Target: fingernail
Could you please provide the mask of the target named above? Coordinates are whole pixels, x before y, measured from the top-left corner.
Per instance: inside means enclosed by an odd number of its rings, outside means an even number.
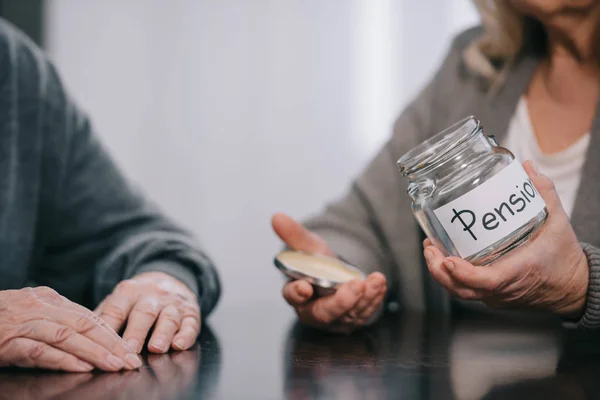
[[[141,367],[142,363],[142,362],[138,356],[134,354],[127,354],[125,357],[128,366],[133,369],[137,369]]]
[[[125,366],[124,361],[119,358],[111,354],[107,358],[107,363],[110,367],[114,369],[119,370],[123,369]]]
[[[78,361],[78,367],[80,371],[84,372],[88,372],[93,370],[94,368],[94,366],[84,361]]]
[[[427,249],[426,251],[425,249],[424,255],[427,262],[430,263],[433,257],[433,254],[431,250]]]
[[[448,260],[444,260],[443,263],[444,267],[449,271],[453,271],[454,267],[455,267],[452,261]]]
[[[139,341],[138,341],[134,339],[129,339],[127,342],[127,344],[133,352],[139,353],[140,349],[139,348]]]
[[[181,350],[185,350],[185,343],[183,339],[176,339],[173,344],[176,349]]]
[[[152,341],[152,346],[156,349],[162,352],[165,350],[165,346],[166,346],[165,342],[161,339],[156,339]]]

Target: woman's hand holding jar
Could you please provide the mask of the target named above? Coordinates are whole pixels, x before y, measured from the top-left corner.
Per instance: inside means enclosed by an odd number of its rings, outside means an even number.
[[[524,167],[530,179],[546,203],[549,218],[532,239],[486,266],[475,266],[459,257],[447,257],[427,239],[424,243],[424,253],[431,276],[453,294],[463,300],[479,300],[492,307],[527,308],[536,308],[548,310],[564,318],[575,319],[580,317],[585,307],[589,276],[589,270],[586,256],[572,228],[568,217],[562,206],[551,179],[538,173],[530,162],[525,162]]]

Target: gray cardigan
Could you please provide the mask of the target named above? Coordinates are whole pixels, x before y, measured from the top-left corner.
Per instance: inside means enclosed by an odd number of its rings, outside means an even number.
[[[535,56],[525,53],[511,66],[503,85],[492,92],[487,81],[466,68],[462,56],[465,47],[481,32],[481,28],[473,28],[456,37],[441,67],[422,91],[398,118],[391,138],[353,183],[349,191],[342,199],[329,205],[324,212],[308,221],[307,226],[323,237],[342,258],[368,272],[381,271],[388,277],[388,290],[402,308],[413,310],[449,310],[450,299],[445,290],[430,277],[422,255],[422,241],[424,237],[411,211],[410,199],[406,193],[407,183],[397,169],[396,162],[401,155],[429,137],[468,115],[474,115],[483,122],[485,132],[494,135],[501,141],[505,135],[519,99],[525,91],[539,60]],[[571,220],[574,229],[588,258],[590,269],[590,279],[585,314],[577,324],[581,327],[600,327],[600,212],[600,157],[588,156],[583,169],[582,179]],[[600,154],[600,106],[593,123],[589,154]]]
[[[145,198],[128,183],[98,141],[87,118],[68,97],[54,68],[42,52],[21,33],[4,21],[0,21],[0,290],[42,285],[50,286],[72,300],[91,308],[112,291],[118,282],[144,271],[162,271],[178,278],[198,293],[204,317],[214,308],[220,292],[218,276],[211,262],[191,236],[167,219]]]

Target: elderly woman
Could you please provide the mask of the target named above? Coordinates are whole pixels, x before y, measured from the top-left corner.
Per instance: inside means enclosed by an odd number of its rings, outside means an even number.
[[[600,89],[600,0],[481,0],[475,2],[481,16],[482,26],[464,32],[455,39],[439,71],[397,120],[393,136],[357,179],[347,195],[303,226],[281,213],[273,217],[273,229],[293,249],[341,257],[369,274],[365,280],[348,282],[331,295],[315,299],[312,286],[304,281],[288,282],[283,289],[283,296],[293,306],[304,323],[336,331],[349,331],[375,320],[386,296],[397,301],[402,308],[417,310],[447,309],[452,302],[461,306],[537,309],[557,315],[570,324],[584,328],[600,328],[600,157],[600,115],[598,100]],[[410,210],[410,199],[404,192],[403,180],[396,167],[396,160],[408,150],[469,114],[482,120],[488,133],[493,134],[523,162],[527,173],[547,204],[548,220],[533,240],[506,255],[487,267],[477,267],[457,257],[446,257],[423,236]]]

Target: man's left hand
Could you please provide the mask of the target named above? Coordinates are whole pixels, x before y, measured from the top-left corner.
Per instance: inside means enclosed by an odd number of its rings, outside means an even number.
[[[171,348],[175,350],[186,350],[193,346],[200,331],[200,311],[196,295],[183,283],[171,276],[161,272],[147,272],[136,276],[131,279],[120,282],[111,294],[105,298],[95,311],[108,325],[119,333],[125,325],[123,338],[134,351],[141,352],[152,327],[154,329],[148,342],[148,351],[155,353],[165,353]]]

